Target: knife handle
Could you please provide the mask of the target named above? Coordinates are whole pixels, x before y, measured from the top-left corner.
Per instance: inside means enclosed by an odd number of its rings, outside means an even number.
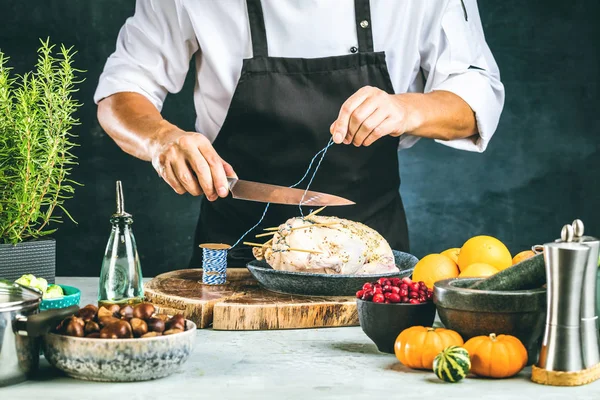
[[[238,181],[238,178],[232,177],[227,177],[228,184],[229,188],[229,190],[233,189],[233,188]]]

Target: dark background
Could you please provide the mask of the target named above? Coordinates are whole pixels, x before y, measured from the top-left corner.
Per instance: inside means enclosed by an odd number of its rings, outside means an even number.
[[[410,150],[400,152],[402,187],[410,227],[412,251],[417,257],[461,245],[469,237],[479,234],[493,235],[506,243],[513,254],[528,247],[558,238],[562,225],[576,218],[582,218],[589,234],[600,235],[600,189],[598,185],[600,172],[600,107],[598,85],[599,67],[600,3],[596,0],[485,0],[478,3],[487,39],[498,63],[506,90],[506,103],[498,129],[487,151],[481,154],[458,151],[423,140]],[[114,49],[117,34],[125,19],[134,12],[134,0],[0,0],[0,48],[8,57],[16,72],[25,72],[33,67],[40,38],[50,37],[52,42],[76,46],[76,66],[87,71],[78,97],[84,104],[79,113],[82,124],[76,130],[81,146],[74,151],[80,158],[80,165],[74,170],[74,179],[84,184],[66,205],[79,224],[65,222],[56,234],[58,275],[98,276],[104,250],[110,229],[108,218],[114,210],[114,181],[123,180],[127,210],[134,214],[134,230],[145,276],[186,267],[193,242],[193,234],[200,199],[177,195],[159,179],[150,164],[135,159],[122,152],[102,130],[97,122],[92,97],[105,60]],[[185,129],[193,130],[194,112],[192,100],[193,78],[191,73],[182,92],[168,97],[164,110],[165,117]]]

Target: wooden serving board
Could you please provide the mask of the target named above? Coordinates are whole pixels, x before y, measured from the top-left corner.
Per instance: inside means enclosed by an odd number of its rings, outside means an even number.
[[[212,327],[217,330],[263,330],[353,326],[359,325],[355,297],[320,297],[279,294],[262,289],[246,268],[233,268],[227,270],[227,284],[217,286],[203,285],[202,280],[202,269],[178,270],[159,275],[146,283],[144,288],[146,299],[151,302],[162,312],[170,314],[180,313],[197,324],[198,328]]]

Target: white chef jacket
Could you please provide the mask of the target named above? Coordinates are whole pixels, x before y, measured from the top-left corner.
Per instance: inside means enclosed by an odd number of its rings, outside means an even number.
[[[214,141],[224,121],[240,75],[243,59],[252,57],[249,25],[245,0],[137,0],[135,14],[127,20],[119,33],[115,52],[108,58],[94,97],[95,102],[118,92],[136,92],[148,98],[160,112],[167,94],[180,92],[192,58],[195,58],[196,78],[194,101],[196,113],[196,130]],[[464,99],[475,112],[479,134],[469,138],[438,142],[462,150],[483,152],[495,132],[504,103],[504,90],[497,65],[485,40],[476,0],[371,0],[371,26],[375,51],[385,51],[391,80],[396,93],[415,92],[426,93],[435,90],[451,91]],[[275,57],[314,58],[350,54],[350,48],[358,45],[353,0],[262,0],[269,55]],[[419,138],[403,134],[400,138],[400,149],[412,146]]]

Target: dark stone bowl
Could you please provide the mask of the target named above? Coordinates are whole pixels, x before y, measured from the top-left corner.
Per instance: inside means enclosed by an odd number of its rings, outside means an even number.
[[[471,289],[465,288],[482,278],[452,278],[435,283],[433,298],[441,321],[447,329],[451,329],[459,333],[465,341],[475,336],[487,335],[491,333],[502,334],[507,334],[517,337],[527,349],[529,359],[528,364],[536,363],[545,325],[546,309],[546,288],[542,288],[514,291],[494,291]]]
[[[279,293],[299,295],[326,296],[354,296],[362,287],[365,282],[372,282],[382,277],[392,278],[397,277],[401,278],[411,276],[418,259],[410,254],[393,250],[395,262],[400,271],[395,273],[367,275],[339,275],[281,271],[275,270],[264,261],[252,261],[247,264],[247,268],[262,286],[268,290]]]
[[[399,334],[405,329],[414,326],[423,326],[428,327],[433,325],[436,309],[434,303],[430,302],[418,304],[408,304],[404,303],[396,304],[375,303],[368,301],[357,299],[358,314],[360,325],[365,334],[375,343],[379,351],[381,352],[394,354],[394,348],[395,342]]]

